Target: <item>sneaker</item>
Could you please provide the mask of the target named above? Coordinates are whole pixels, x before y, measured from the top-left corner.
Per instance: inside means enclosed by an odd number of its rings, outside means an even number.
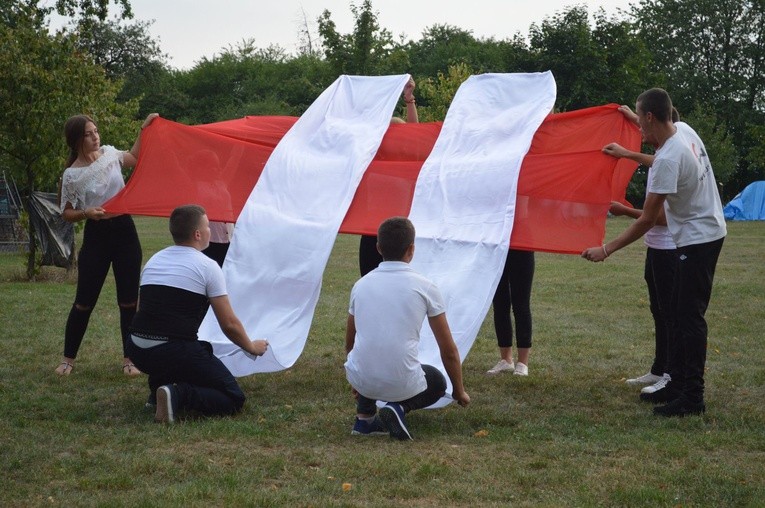
[[[665,387],[671,379],[670,374],[664,374],[664,376],[658,381],[652,385],[646,386],[641,389],[641,393],[653,393]]]
[[[522,363],[519,362],[515,364],[515,366],[514,375],[523,376],[528,376],[528,366]]]
[[[502,358],[497,364],[486,372],[486,374],[491,375],[495,375],[504,371],[511,371],[515,370],[515,366],[514,362],[508,362]]]
[[[654,404],[661,403],[666,403],[674,400],[679,397],[680,393],[672,384],[670,381],[664,387],[651,393],[641,393],[640,398],[642,401],[654,403]]]
[[[695,403],[689,401],[683,397],[679,397],[665,405],[654,407],[653,412],[654,415],[668,417],[681,417],[693,415],[699,415],[705,413],[705,405],[703,402]]]
[[[177,389],[172,385],[163,385],[158,388],[156,392],[156,403],[155,422],[162,423],[173,423],[175,420],[175,408],[177,405],[176,397],[177,399]]]
[[[389,433],[391,438],[395,438],[401,440],[412,440],[412,437],[407,428],[405,422],[404,411],[400,404],[394,403],[388,403],[380,409],[379,414],[380,419]]]
[[[650,372],[636,378],[631,379],[627,379],[626,382],[629,385],[651,385],[656,383],[662,380],[663,376],[656,375]]]
[[[157,404],[156,399],[157,401],[155,392],[150,392],[150,393],[145,404],[145,408],[150,409],[155,409]]]
[[[370,422],[356,417],[354,425],[351,434],[354,435],[383,435],[388,433],[380,420],[379,416],[376,415]]]

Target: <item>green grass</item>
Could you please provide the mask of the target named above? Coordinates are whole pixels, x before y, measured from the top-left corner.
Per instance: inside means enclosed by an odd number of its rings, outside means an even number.
[[[623,378],[645,373],[652,357],[652,325],[642,273],[644,249],[639,242],[596,266],[575,256],[538,254],[532,306],[535,331],[529,378],[483,375],[498,359],[489,315],[464,366],[465,383],[473,401],[470,407],[416,412],[407,417],[416,441],[405,443],[349,436],[355,408],[343,373],[343,337],[348,295],[357,273],[357,237],[340,236],[332,253],[306,349],[293,368],[279,373],[249,376],[240,380],[249,399],[242,414],[232,418],[187,421],[174,426],[157,426],[143,406],[147,392],[144,380],[123,377],[113,279],[104,288],[72,375],[61,379],[52,372],[60,358],[64,325],[75,291],[73,277],[58,269],[44,269],[39,283],[23,282],[24,260],[20,255],[0,254],[0,334],[4,350],[0,362],[0,479],[3,506],[241,506],[763,506],[765,495],[765,361],[762,341],[765,325],[765,223],[731,223],[720,260],[708,316],[707,415],[683,419],[657,419]],[[145,259],[170,242],[164,219],[137,218]],[[608,236],[615,236],[629,223],[623,219],[611,219]]]

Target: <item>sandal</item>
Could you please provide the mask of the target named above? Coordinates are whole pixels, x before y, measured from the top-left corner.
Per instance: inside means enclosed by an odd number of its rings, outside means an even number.
[[[59,364],[55,370],[55,373],[61,376],[72,374],[71,373],[74,367],[74,365],[75,364],[64,361]]]
[[[140,375],[144,373],[138,369],[133,363],[125,363],[122,368],[125,375],[131,377],[139,376]]]

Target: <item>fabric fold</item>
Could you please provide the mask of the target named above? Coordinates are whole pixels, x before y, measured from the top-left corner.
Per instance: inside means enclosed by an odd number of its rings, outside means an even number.
[[[235,376],[282,370],[293,365],[303,350],[321,287],[322,275],[340,226],[364,172],[373,158],[389,125],[397,101],[409,75],[375,77],[342,76],[323,92],[285,135],[273,151],[237,220],[235,233],[223,268],[232,305],[251,338],[268,338],[270,345],[268,353],[255,360],[233,344],[224,336],[210,310],[200,328],[199,337],[212,343],[216,354]]]
[[[417,234],[413,267],[438,285],[446,301],[448,321],[462,360],[467,356],[490,305],[505,262],[514,221],[517,187],[521,165],[536,131],[553,108],[556,95],[555,80],[550,72],[525,74],[488,74],[473,76],[463,83],[453,101],[433,150],[421,169],[416,185],[409,218],[415,226]],[[420,362],[435,366],[445,373],[438,347],[426,322],[421,334]],[[446,397],[433,407],[447,405],[451,399]]]

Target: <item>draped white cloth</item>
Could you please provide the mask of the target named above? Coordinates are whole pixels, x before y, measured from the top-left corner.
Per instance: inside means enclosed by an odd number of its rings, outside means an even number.
[[[409,217],[417,232],[413,268],[437,284],[446,300],[448,321],[462,360],[466,357],[486,316],[503,269],[514,219],[517,183],[522,161],[530,146],[534,133],[555,104],[556,86],[551,72],[527,74],[487,74],[470,77],[459,89],[450,107],[439,137],[418,178]],[[445,373],[438,347],[426,321],[421,333],[420,362],[435,366]],[[447,396],[432,407],[447,405],[451,399]],[[451,393],[451,383],[448,383],[447,395]]]
[[[215,353],[235,376],[282,370],[294,364],[304,347],[320,291],[323,272],[341,224],[364,172],[373,158],[388,127],[397,101],[409,75],[375,77],[342,76],[324,91],[288,132],[274,150],[240,215],[223,269],[232,306],[251,338],[268,338],[270,346],[265,356],[255,359],[230,342],[223,334],[210,310],[199,330],[199,339],[212,341]]]

